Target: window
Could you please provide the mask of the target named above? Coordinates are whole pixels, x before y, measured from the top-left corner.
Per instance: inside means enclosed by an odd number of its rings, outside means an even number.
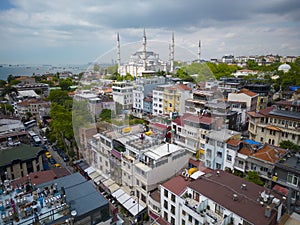
[[[261,132],[264,132],[264,128],[261,128]]]
[[[172,202],[175,202],[175,195],[173,194],[171,194],[171,198]]]
[[[288,174],[287,179],[287,183],[291,184],[292,185],[298,186],[298,177],[293,174],[289,173]]]
[[[171,212],[174,216],[175,214],[175,206],[173,205],[171,205]]]
[[[168,203],[165,199],[164,201],[164,208],[167,209],[168,209]]]
[[[195,223],[195,225],[199,225],[199,221],[195,219],[194,225]]]
[[[222,152],[217,152],[217,157],[222,158]]]
[[[262,136],[260,139],[260,140],[262,143],[264,139],[263,138]]]
[[[168,220],[168,213],[166,212],[164,212],[164,218],[167,222]]]
[[[181,224],[184,225],[185,225],[185,220],[183,218]]]
[[[223,148],[224,147],[224,143],[222,142],[217,141],[217,146]]]
[[[182,211],[182,215],[185,216],[186,214],[186,213],[183,209]]]
[[[223,209],[224,211],[223,207],[219,206],[221,205],[215,204],[215,211],[218,215],[222,216],[223,214]]]
[[[192,222],[192,216],[190,214],[188,217],[188,221],[191,222]]]
[[[230,162],[232,161],[232,156],[231,155],[227,155],[227,161],[231,161]]]
[[[168,197],[168,192],[165,188],[164,192],[164,196],[167,197]]]
[[[171,224],[174,225],[175,225],[175,220],[172,216],[171,218]]]

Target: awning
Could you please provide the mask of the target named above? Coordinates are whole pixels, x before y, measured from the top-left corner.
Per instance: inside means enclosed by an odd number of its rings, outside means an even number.
[[[138,213],[144,210],[144,207],[140,204],[138,203],[138,199],[134,199],[123,190],[121,188],[119,189],[113,193],[112,194],[113,197],[126,209],[134,216],[138,215]]]
[[[84,170],[88,175],[96,171],[95,170],[93,167],[89,167]]]
[[[286,196],[288,196],[288,189],[277,184],[273,187],[274,192],[275,191],[277,191],[277,192]]]
[[[273,126],[267,126],[264,128],[276,131],[280,131],[282,130],[277,127]]]

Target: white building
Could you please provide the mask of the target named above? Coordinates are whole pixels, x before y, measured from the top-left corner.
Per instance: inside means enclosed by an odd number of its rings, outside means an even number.
[[[123,110],[131,110],[133,105],[133,86],[131,83],[125,82],[115,82],[117,83],[113,83],[112,90],[113,98],[114,102],[119,103],[122,107]]]
[[[135,77],[141,77],[144,72],[148,73],[150,72],[154,73],[159,71],[172,72],[173,72],[174,52],[174,35],[172,35],[172,42],[170,52],[170,62],[165,61],[159,58],[159,54],[156,53],[152,51],[147,51],[147,42],[146,33],[144,29],[143,40],[143,47],[142,51],[138,51],[132,54],[128,63],[121,64],[121,52],[119,35],[117,35],[117,40],[118,62],[118,73],[123,76],[124,76],[128,73]]]
[[[224,170],[224,163],[227,146],[227,141],[230,139],[235,139],[240,140],[241,134],[238,132],[226,129],[222,129],[220,130],[212,131],[207,134],[206,134],[205,155],[205,166],[210,168],[213,169],[219,169]]]
[[[163,113],[163,95],[164,91],[167,87],[171,87],[173,85],[171,84],[167,84],[165,85],[161,85],[156,87],[153,91],[153,110],[152,114],[155,116],[164,114]]]
[[[281,217],[282,204],[281,200],[273,195],[265,195],[269,190],[231,174],[221,171],[215,171],[205,174],[199,170],[194,178],[186,179],[182,176],[177,176],[162,184],[160,192],[161,208],[161,217],[170,224],[177,225],[186,225],[190,224],[197,225],[202,225],[206,224],[210,225],[217,224],[224,225],[231,224],[236,225],[243,224],[268,225],[275,224]]]
[[[245,102],[247,107],[247,111],[252,111],[256,110],[258,98],[259,94],[253,92],[248,90],[249,89],[242,89],[238,92],[230,93],[228,95],[228,102]]]
[[[138,78],[135,83],[135,86],[133,90],[133,111],[134,115],[139,116],[137,117],[142,117],[143,113],[144,106],[143,101],[144,103],[144,98],[150,95],[152,96],[152,92],[154,88],[165,83],[165,78],[163,77],[155,77],[151,78]]]

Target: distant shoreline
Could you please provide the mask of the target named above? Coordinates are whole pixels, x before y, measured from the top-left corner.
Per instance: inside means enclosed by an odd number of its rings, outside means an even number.
[[[73,74],[79,74],[79,73],[87,71],[88,69],[91,65],[90,64],[74,65],[69,64],[63,65],[45,65],[47,64],[39,65],[27,65],[23,64],[21,65],[17,65],[1,64],[0,67],[0,80],[7,80],[7,78],[10,74],[14,76],[28,76],[39,75],[50,74],[54,74],[58,72],[70,72]]]

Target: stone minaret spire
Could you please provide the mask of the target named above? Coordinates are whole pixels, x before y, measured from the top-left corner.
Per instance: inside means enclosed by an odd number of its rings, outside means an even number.
[[[143,42],[143,60],[142,58],[143,62],[143,66],[146,71],[146,34],[145,29],[144,27]]]
[[[119,72],[121,64],[120,47],[120,44],[119,33],[117,33],[117,57],[118,69]]]
[[[201,55],[201,42],[199,39],[198,52],[198,63],[200,63],[201,57],[200,59]]]
[[[174,31],[172,34],[171,50],[171,54],[170,65],[171,63],[170,68],[171,66],[170,71],[171,72],[175,71],[174,70],[174,44],[175,46],[174,41]]]

